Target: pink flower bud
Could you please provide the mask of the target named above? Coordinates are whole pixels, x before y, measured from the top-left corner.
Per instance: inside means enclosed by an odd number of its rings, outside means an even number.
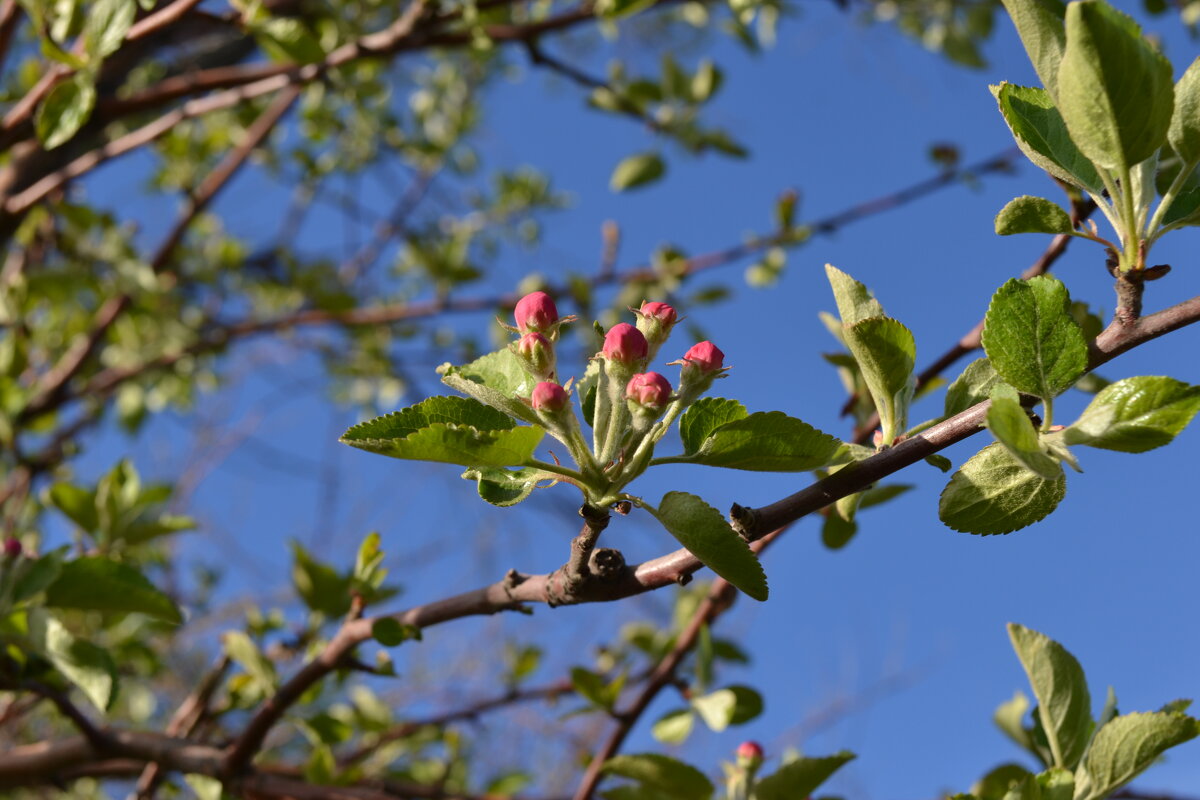
[[[677,314],[675,309],[666,303],[658,302],[645,302],[635,313],[637,317],[637,327],[644,335],[649,345],[649,353],[652,357],[657,350],[668,338],[671,330],[677,321]]]
[[[691,347],[682,359],[705,373],[710,373],[721,369],[723,365],[724,353],[710,341],[703,341]]]
[[[531,396],[531,405],[535,410],[547,413],[556,413],[566,407],[569,398],[565,389],[557,383],[545,381],[537,384],[534,389]]]
[[[5,556],[10,559],[15,559],[22,555],[23,549],[20,540],[14,537],[6,538],[3,544],[3,551]]]
[[[559,314],[554,300],[544,292],[539,291],[525,295],[516,305],[514,313],[515,320],[518,330],[523,334],[533,331],[544,332],[552,330],[559,321]]]
[[[675,309],[667,303],[656,302],[644,302],[639,311],[641,315],[654,318],[666,325],[674,324],[677,319],[677,313]]]
[[[609,360],[631,368],[648,356],[648,344],[645,337],[637,328],[627,323],[619,323],[611,328],[606,334],[602,351],[602,355]]]
[[[745,767],[755,768],[762,763],[764,756],[764,752],[762,747],[758,742],[748,740],[741,743],[736,750],[736,756],[739,764]]]
[[[672,387],[665,377],[657,372],[635,374],[628,384],[626,390],[626,398],[644,408],[654,411],[658,411],[665,407],[670,398]]]
[[[539,379],[548,379],[554,376],[555,365],[556,361],[553,346],[549,340],[541,334],[536,332],[528,332],[517,343],[516,349],[519,356],[525,363],[526,368],[535,377]]]

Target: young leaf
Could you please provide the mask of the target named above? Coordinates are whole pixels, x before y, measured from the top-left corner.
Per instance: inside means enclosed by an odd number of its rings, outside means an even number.
[[[1172,147],[1185,163],[1193,164],[1200,160],[1200,57],[1197,57],[1180,78],[1174,89],[1175,105],[1168,133],[1168,139]]]
[[[307,607],[330,618],[340,617],[349,611],[351,601],[350,592],[352,587],[350,577],[344,576],[332,567],[317,560],[297,541],[292,541],[293,559],[292,576],[294,587]]]
[[[1083,671],[1077,660],[1062,646],[1045,635],[1011,622],[1007,627],[1014,649],[1024,668],[1038,703],[1038,714],[1058,768],[1073,769],[1087,747],[1094,726],[1090,709],[1090,696]]]
[[[102,712],[109,708],[116,694],[118,682],[116,667],[108,653],[92,643],[77,639],[55,618],[41,608],[28,610],[27,619],[29,636],[35,650],[49,661],[65,678],[78,687],[95,707]]]
[[[1173,112],[1172,68],[1169,61],[1144,38],[1138,25],[1129,17],[1101,0],[1085,0],[1069,4],[1066,15],[1066,44],[1058,77],[1057,103],[1072,139],[1089,159],[1104,168],[1124,171],[1152,156],[1165,143]]]
[[[324,59],[325,53],[319,40],[302,20],[288,17],[279,17],[266,20],[254,26],[256,37],[269,57],[276,61],[303,64],[315,63]]]
[[[474,399],[451,396],[436,396],[427,399],[415,405],[354,425],[344,434],[343,439],[364,440],[401,439],[436,423],[470,426],[481,431],[514,429],[515,423],[509,416]]]
[[[1149,767],[1168,749],[1196,737],[1200,732],[1200,721],[1179,713],[1148,712],[1127,714],[1114,719],[1098,731],[1076,775],[1075,799],[1080,800],[1096,800],[1108,796]]]
[[[658,509],[647,508],[679,542],[704,564],[752,598],[762,601],[766,600],[768,593],[766,577],[761,565],[747,543],[728,523],[720,513],[697,496],[683,492],[669,492],[663,498]]]
[[[652,183],[660,179],[665,173],[665,164],[661,156],[655,153],[643,153],[628,157],[619,163],[612,174],[610,181],[610,188],[615,192],[620,192]]]
[[[1035,778],[1039,786],[1041,800],[1073,800],[1074,792],[1074,776],[1071,771],[1059,768],[1051,768],[1039,774]]]
[[[95,492],[68,483],[58,483],[51,486],[48,491],[48,498],[51,504],[68,517],[85,532],[95,533],[99,526]]]
[[[1005,82],[991,88],[997,99],[1000,111],[1011,130],[1018,146],[1032,162],[1055,177],[1096,194],[1103,192],[1103,183],[1095,166],[1080,150],[1071,139],[1066,126],[1049,93],[1042,89],[1023,87]]]
[[[972,786],[972,795],[983,800],[1004,800],[1010,789],[1015,784],[1033,777],[1027,769],[1017,764],[1011,763],[1006,763],[993,768]]]
[[[954,416],[989,398],[992,388],[1001,380],[987,358],[979,358],[969,364],[948,388],[945,399],[944,416],[949,417]]]
[[[138,612],[175,624],[183,623],[183,616],[173,600],[158,589],[134,567],[99,556],[79,558],[62,564],[58,577],[46,590],[46,605],[53,607],[122,612]]]
[[[713,785],[703,773],[688,764],[660,754],[637,754],[633,755],[620,755],[608,760],[603,767],[604,772],[622,776],[636,781],[657,794],[673,800],[709,800],[714,790]]]
[[[1074,230],[1069,216],[1060,206],[1044,198],[1025,195],[1010,201],[998,214],[995,219],[995,233],[1002,236],[1025,233],[1069,233]]]
[[[851,326],[866,319],[885,316],[882,306],[873,296],[866,286],[830,264],[825,265],[827,277],[831,285],[843,326]]]
[[[432,461],[478,467],[501,467],[523,463],[531,458],[545,431],[539,426],[524,426],[505,429],[480,430],[471,426],[442,423],[435,423],[400,438],[374,438],[370,436],[373,430],[367,427],[387,418],[380,418],[348,430],[340,441],[362,450],[401,459]]]
[[[1123,379],[1104,388],[1094,397],[1078,420],[1063,433],[1067,444],[1080,444],[1105,449],[1133,453],[1144,452],[1167,444],[1183,430],[1200,409],[1200,386],[1193,386],[1165,376],[1142,376]]]
[[[95,105],[96,93],[92,76],[84,72],[80,72],[58,84],[44,99],[37,112],[35,124],[38,138],[46,150],[52,150],[69,141],[88,120]]]
[[[816,429],[804,422],[776,411],[756,413],[721,425],[713,430],[694,452],[686,455],[656,459],[651,463],[689,463],[753,471],[787,472],[811,470],[829,464],[842,445],[837,439]],[[697,437],[703,420],[697,419],[688,434],[692,447]]]
[[[272,693],[279,682],[273,662],[263,654],[253,640],[243,631],[228,631],[222,635],[222,643],[225,651],[233,662],[240,666],[259,691],[265,694]]]
[[[1051,399],[1068,388],[1086,370],[1088,355],[1087,346],[1079,326],[1070,313],[1069,296],[1062,282],[1047,276],[1039,276],[1026,281],[1012,279],[996,290],[985,317],[982,344],[994,369],[1009,384],[1021,392]]]
[[[379,617],[372,623],[371,632],[374,639],[385,647],[394,647],[410,639],[421,640],[421,629],[413,625],[402,624],[393,617]]]
[[[502,507],[513,506],[527,499],[539,482],[545,480],[554,480],[557,476],[532,468],[506,469],[495,467],[477,467],[469,469],[462,474],[461,478],[477,481],[477,490],[480,497],[488,503]]]
[[[704,397],[692,404],[681,417],[679,423],[679,432],[685,453],[690,455],[699,452],[710,435],[724,424],[746,418],[748,414],[744,406],[736,400],[713,397]]]
[[[838,550],[847,545],[857,533],[858,525],[853,519],[847,519],[832,508],[824,520],[822,526],[822,544],[830,550]]]
[[[908,407],[914,392],[913,371],[915,363],[915,341],[911,332],[900,322],[886,317],[875,317],[856,323],[844,331],[847,345],[858,364],[880,417],[886,443],[891,445],[891,440],[906,429]]]
[[[985,535],[1009,533],[1039,521],[1053,511],[1065,494],[1066,482],[1060,466],[1056,480],[1046,480],[1029,470],[1012,456],[1003,445],[997,443],[988,446],[971,458],[954,474],[940,496],[939,517],[944,524],[956,531]]]
[[[1005,384],[1000,384],[993,389],[986,424],[997,440],[1007,448],[1011,455],[1033,472],[1048,480],[1054,480],[1061,472],[1061,468],[1056,460],[1046,453],[1039,439],[1038,433],[1024,408],[1020,404],[1017,392]]]
[[[665,744],[681,744],[690,736],[695,724],[695,715],[690,709],[678,709],[662,716],[652,727],[652,734],[656,740]]]
[[[1056,94],[1058,72],[1065,44],[1064,19],[1066,11],[1065,5],[1058,0],[1001,0],[1018,32],[1019,36],[1039,78],[1052,97]]]
[[[772,774],[759,780],[755,788],[755,800],[791,800],[807,797],[842,766],[856,757],[846,750],[832,756],[812,758],[799,758],[784,765]]]
[[[538,421],[535,412],[519,398],[529,398],[535,383],[529,377],[515,355],[506,348],[481,357],[466,365],[454,366],[447,363],[437,369],[444,383],[452,388],[512,417],[534,423]]]
[[[725,730],[728,726],[744,724],[760,715],[763,709],[763,701],[761,695],[752,688],[738,685],[725,688],[697,697],[693,697],[691,701],[692,706],[712,731],[719,732]]]
[[[134,0],[97,0],[89,7],[83,33],[84,48],[91,59],[102,59],[119,49],[135,17],[137,9]]]

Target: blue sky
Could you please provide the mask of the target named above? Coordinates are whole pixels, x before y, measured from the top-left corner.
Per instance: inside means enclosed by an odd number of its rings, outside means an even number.
[[[744,728],[695,735],[681,755],[707,769],[745,738],[760,738],[774,754],[791,744],[815,755],[846,748],[860,755],[828,788],[856,799],[928,798],[947,788],[964,792],[988,767],[1020,756],[989,721],[996,705],[1027,686],[1003,627],[1014,620],[1059,639],[1080,659],[1091,680],[1097,711],[1107,685],[1116,686],[1122,711],[1150,710],[1175,697],[1200,697],[1200,628],[1193,624],[1199,544],[1191,497],[1197,482],[1188,458],[1200,445],[1195,428],[1167,448],[1136,456],[1089,450],[1079,454],[1086,474],[1069,474],[1067,499],[1047,521],[1011,535],[983,538],[952,532],[937,520],[937,496],[948,477],[922,464],[895,478],[918,489],[862,517],[859,536],[840,553],[822,548],[816,519],[799,522],[765,557],[772,598],[762,605],[743,597],[717,631],[741,639],[755,656],[752,666],[727,672],[728,680],[753,684],[767,696],[767,712]],[[768,229],[774,195],[791,186],[803,193],[801,219],[817,218],[931,175],[925,152],[934,141],[956,142],[968,164],[1012,145],[986,86],[1000,81],[1035,82],[1008,21],[999,19],[984,71],[954,68],[889,27],[861,27],[832,3],[810,3],[782,26],[776,48],[755,58],[722,41],[712,51],[679,53],[685,64],[709,53],[725,68],[726,81],[707,118],[735,131],[753,154],[746,161],[684,157],[667,145],[670,172],[661,184],[623,196],[607,189],[612,166],[624,156],[656,146],[649,133],[629,121],[586,110],[577,88],[537,72],[492,89],[480,151],[487,168],[537,164],[574,198],[572,208],[547,219],[545,247],[532,254],[505,254],[488,288],[512,288],[525,273],[592,272],[600,258],[600,225],[611,218],[622,227],[621,267],[643,263],[655,246],[670,242],[697,253],[734,244],[747,232]],[[355,416],[328,403],[321,373],[310,361],[278,350],[253,376],[201,402],[198,417],[254,430],[254,441],[223,454],[197,488],[191,505],[203,528],[187,537],[184,553],[228,566],[227,597],[264,596],[289,580],[288,538],[304,540],[332,561],[349,562],[360,536],[379,529],[408,605],[494,581],[507,567],[546,572],[561,563],[576,527],[575,498],[560,486],[511,511],[484,505],[451,465],[412,465],[349,450],[334,441]],[[1032,263],[1049,240],[1040,236],[997,238],[991,230],[995,211],[1017,194],[1058,195],[1051,181],[1029,164],[1013,176],[986,176],[977,189],[959,186],[813,241],[792,254],[782,280],[768,291],[745,286],[742,263],[715,272],[696,285],[732,284],[733,301],[693,313],[736,368],[716,390],[756,410],[782,410],[838,436],[847,434],[839,382],[820,354],[835,349],[816,313],[834,308],[821,266],[829,261],[870,285],[889,312],[913,329],[924,365],[979,321],[993,289]],[[663,611],[662,595],[613,606],[536,611],[534,616],[461,621],[430,631],[423,644],[394,653],[400,672],[464,671],[497,655],[473,649],[481,636],[504,633],[548,650],[540,680],[556,679],[630,619]],[[718,507],[765,504],[804,486],[807,477],[671,467],[657,469],[632,488],[650,499],[676,488],[698,493]],[[149,476],[183,472],[195,419],[170,415],[135,442],[107,433],[80,467],[92,476],[129,451]],[[1197,330],[1185,330],[1120,358],[1102,371],[1109,378],[1158,373],[1200,383]],[[1168,237],[1152,259],[1177,268],[1147,291],[1151,311],[1200,292],[1194,231]],[[1109,310],[1113,291],[1098,248],[1079,241],[1055,267],[1076,298]],[[248,237],[287,195],[251,173],[235,182],[217,206]],[[162,209],[135,197],[138,164],[111,166],[92,189],[94,197],[120,199],[150,232],[163,223]],[[674,548],[668,534],[636,515],[615,521],[604,538],[638,561]],[[1192,741],[1139,781],[1145,787],[1186,792],[1200,787],[1200,744]],[[851,715],[804,739],[805,719],[836,698],[869,695],[882,681],[892,686]],[[1172,17],[1150,21],[1179,71],[1198,51]],[[678,701],[658,702],[626,750],[661,749],[649,737],[649,722]],[[958,465],[988,441],[983,433],[945,453]],[[376,181],[361,182],[364,203],[391,206]],[[1087,398],[1063,399],[1058,418],[1072,420]],[[450,321],[479,332],[493,322],[481,314]],[[916,420],[939,414],[940,393],[915,409]],[[682,354],[691,341],[672,341],[660,361]],[[306,231],[336,249],[339,232]],[[439,393],[431,365],[419,391]],[[618,41],[615,52],[636,59],[636,44]],[[485,684],[468,684],[461,696],[486,694]]]

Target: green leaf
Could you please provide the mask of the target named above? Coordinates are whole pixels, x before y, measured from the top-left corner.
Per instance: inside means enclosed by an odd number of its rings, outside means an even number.
[[[197,774],[183,774],[183,778],[198,800],[222,800],[223,794],[223,785],[219,779]]]
[[[739,685],[720,689],[705,695],[691,698],[691,706],[700,716],[708,727],[715,732],[721,732],[731,725],[739,725],[754,719],[762,713],[764,703],[761,696],[755,689]]]
[[[361,583],[371,584],[377,573],[385,555],[381,548],[381,538],[379,532],[371,532],[366,536],[361,544],[356,556],[355,566],[351,575],[354,580]]]
[[[391,617],[379,617],[372,624],[372,637],[381,644],[387,647],[394,647],[408,640],[421,640],[421,631],[417,626],[403,624]]]
[[[343,434],[341,441],[357,448],[392,457],[460,464],[466,466],[504,466],[522,463],[530,458],[545,432],[538,426],[518,427],[510,417],[473,399],[453,397],[434,397],[414,406],[354,426]]]
[[[240,631],[228,631],[222,635],[223,648],[231,660],[241,667],[263,695],[273,692],[278,682],[274,665],[271,660],[264,656],[255,643],[248,635]]]
[[[1012,456],[1029,469],[1044,479],[1053,480],[1063,472],[1059,463],[1046,452],[1039,438],[1038,433],[1024,408],[1020,404],[1017,392],[1006,384],[999,384],[993,390],[985,424],[1000,443],[1006,447]]]
[[[1053,511],[1065,494],[1066,482],[1060,466],[1057,480],[1046,480],[1030,471],[1012,456],[1004,446],[997,443],[988,446],[971,458],[954,474],[941,495],[939,506],[939,519],[953,530],[983,535],[1009,533],[1039,521]]]
[[[842,766],[856,757],[846,750],[832,756],[812,758],[799,758],[784,765],[774,773],[758,781],[755,790],[755,800],[794,800],[808,796]]]
[[[1193,386],[1169,377],[1157,376],[1141,376],[1123,379],[1104,388],[1094,397],[1082,414],[1063,434],[1067,443],[1132,453],[1144,452],[1167,444],[1184,429],[1200,409],[1200,386]]]
[[[831,510],[825,517],[822,526],[822,542],[828,549],[837,550],[847,545],[857,533],[858,525],[853,519],[846,519],[835,510]]]
[[[1084,0],[1069,4],[1066,15],[1066,44],[1058,77],[1057,104],[1072,139],[1091,161],[1105,168],[1123,171],[1149,158],[1165,143],[1173,109],[1172,68],[1170,62],[1145,39],[1134,20],[1101,0]]]
[[[642,153],[625,158],[620,162],[614,170],[610,179],[610,188],[615,192],[620,192],[652,183],[662,178],[665,173],[665,164],[662,158],[656,153]]]
[[[1073,226],[1067,213],[1058,205],[1044,198],[1025,195],[1010,201],[998,214],[995,219],[995,232],[1002,236],[1025,233],[1069,233],[1073,231]]]
[[[96,505],[96,496],[95,492],[74,485],[63,483],[58,483],[51,486],[48,491],[48,499],[56,508],[68,517],[85,532],[95,533],[99,526],[99,522]]]
[[[1057,75],[1065,46],[1064,17],[1066,12],[1065,5],[1057,0],[1001,0],[1014,24],[1026,51],[1040,80],[1052,97],[1056,93]]]
[[[652,734],[656,740],[665,744],[682,744],[690,735],[695,725],[695,715],[690,709],[679,709],[663,715],[652,727]]]
[[[825,270],[836,301],[843,326],[852,326],[866,319],[885,316],[883,308],[866,286],[830,264],[825,264]]]
[[[1091,716],[1089,691],[1083,671],[1077,660],[1062,646],[1045,635],[1011,622],[1007,627],[1014,649],[1024,668],[1038,703],[1037,712],[1055,760],[1054,766],[1066,769],[1073,769],[1087,747],[1092,734],[1094,724]]]
[[[324,60],[325,53],[318,39],[301,19],[280,17],[269,19],[253,27],[256,37],[266,53],[275,61],[303,64],[315,63]]]
[[[1149,712],[1128,714],[1114,719],[1098,731],[1076,775],[1075,799],[1080,800],[1095,800],[1106,796],[1127,783],[1150,766],[1168,749],[1196,737],[1200,732],[1200,722],[1180,713]]]
[[[982,344],[994,369],[1009,384],[1021,392],[1043,398],[1052,398],[1071,386],[1087,367],[1088,351],[1081,329],[1070,313],[1069,294],[1060,280],[1047,276],[1039,276],[1026,281],[1011,279],[994,294],[985,317]]]
[[[697,496],[683,492],[668,492],[657,509],[646,507],[680,543],[709,568],[754,599],[764,601],[768,594],[766,578],[761,565],[747,543],[728,523],[720,513]]]
[[[17,606],[41,593],[55,581],[60,573],[64,555],[68,548],[64,546],[52,551],[43,553],[36,559],[23,558],[17,565],[12,574],[11,594],[10,599],[12,605]]]
[[[1059,768],[1051,768],[1036,776],[1036,780],[1040,788],[1040,794],[1041,800],[1072,800],[1074,793],[1074,776],[1071,771]]]
[[[1200,160],[1200,56],[1191,63],[1174,87],[1175,105],[1168,133],[1170,145],[1185,163],[1195,163]]]
[[[603,767],[604,772],[628,778],[673,800],[709,800],[714,790],[713,785],[703,773],[690,765],[664,755],[648,754],[620,755],[608,760]]]
[[[952,469],[953,463],[950,459],[942,455],[934,453],[925,458],[924,461],[944,473],[948,472]]]
[[[1033,752],[1033,744],[1028,731],[1024,726],[1024,718],[1030,707],[1029,699],[1022,691],[1017,690],[1012,699],[1000,705],[994,713],[993,720],[997,727],[1022,748]]]
[[[777,411],[755,413],[722,425],[713,430],[696,450],[688,455],[655,459],[654,463],[690,463],[753,471],[788,472],[805,471],[824,466],[833,460],[842,445],[837,439],[816,429],[804,422]],[[689,435],[694,446],[696,427]]]
[[[724,424],[746,418],[748,414],[744,406],[736,400],[714,397],[703,397],[692,404],[681,417],[679,423],[679,432],[685,453],[691,455],[699,452],[710,435]]]
[[[624,682],[620,679],[612,683],[606,682],[601,675],[581,667],[576,667],[571,670],[570,675],[571,682],[577,693],[597,707],[610,710],[613,708],[620,690]]]
[[[1003,800],[1010,789],[1012,785],[1033,777],[1031,773],[1025,768],[1015,763],[1006,763],[993,768],[971,787],[971,795],[982,800]]]
[[[183,616],[173,600],[158,589],[133,567],[101,556],[80,558],[64,563],[56,580],[46,589],[46,604],[53,607],[122,612],[137,612],[176,624],[183,623]]]
[[[1096,194],[1104,191],[1103,183],[1096,168],[1071,139],[1066,126],[1049,93],[1042,89],[1023,87],[1005,82],[991,88],[997,100],[1001,114],[1009,126],[1020,149],[1035,164],[1055,177]]]
[[[91,59],[102,59],[119,49],[136,15],[137,7],[133,0],[97,0],[89,6],[83,33],[84,48]]]
[[[445,363],[437,370],[442,376],[442,382],[454,389],[512,417],[534,423],[539,421],[532,408],[520,399],[529,397],[536,382],[530,378],[515,355],[506,348],[484,356],[466,365],[456,366]]]
[[[969,364],[947,389],[944,411],[944,416],[949,417],[954,416],[989,398],[992,388],[1001,380],[987,358],[979,358]]]
[[[908,407],[915,390],[913,375],[916,348],[913,334],[901,322],[885,317],[876,317],[861,321],[845,329],[846,343],[857,362],[880,417],[886,445],[891,444],[893,439],[906,428]]]
[[[1194,169],[1179,188],[1172,203],[1164,214],[1161,223],[1163,227],[1177,224],[1190,225],[1200,224],[1200,170]]]
[[[469,469],[462,474],[462,478],[476,481],[479,496],[488,503],[503,507],[513,506],[527,499],[540,481],[557,479],[555,475],[532,468],[506,469],[495,467],[478,467]]]
[[[350,599],[351,579],[341,574],[331,566],[317,561],[298,541],[292,540],[293,558],[292,579],[297,592],[308,608],[321,613],[330,618],[342,617],[350,610]]]
[[[36,131],[38,138],[46,150],[55,149],[70,140],[88,120],[94,108],[96,95],[92,77],[83,71],[56,85],[41,103],[36,116]]]
[[[27,616],[30,639],[35,650],[49,661],[66,679],[79,688],[93,705],[102,712],[107,710],[116,696],[118,677],[115,665],[108,653],[92,643],[78,639],[68,632],[61,622],[41,609],[30,609]]]

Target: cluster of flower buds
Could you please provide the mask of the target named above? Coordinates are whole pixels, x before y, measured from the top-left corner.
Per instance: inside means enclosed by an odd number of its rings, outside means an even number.
[[[670,363],[682,366],[678,390],[662,374],[646,369],[680,319],[675,308],[665,302],[647,301],[633,311],[637,324],[617,323],[605,333],[602,348],[595,358],[601,362],[592,421],[595,459],[584,454],[593,469],[625,463],[637,452],[636,464],[647,463],[654,444],[678,414],[727,372],[722,351],[707,340],[691,347],[681,359]],[[525,295],[516,305],[514,315],[515,326],[503,325],[520,337],[509,348],[536,384],[527,402],[550,431],[580,451],[589,449],[576,439],[579,425],[570,409],[570,390],[559,383],[555,347],[561,326],[575,317],[561,317],[552,297],[541,291]],[[653,427],[666,414],[665,422],[652,434]],[[637,472],[635,464],[626,474]]]
[[[556,358],[554,343],[558,338],[560,326],[574,320],[574,316],[560,317],[554,299],[544,292],[539,291],[525,295],[516,305],[514,312],[515,327],[501,323],[507,330],[521,334],[519,340],[509,348],[519,359],[528,373],[538,381],[556,382]]]

